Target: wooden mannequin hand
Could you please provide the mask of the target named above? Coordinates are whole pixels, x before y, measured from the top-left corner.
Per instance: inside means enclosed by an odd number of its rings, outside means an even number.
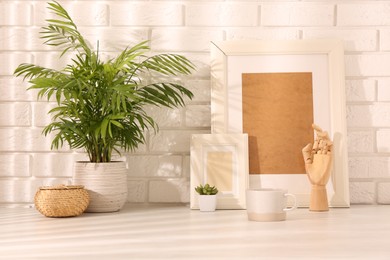
[[[310,143],[303,148],[302,151],[305,163],[305,167],[311,184],[316,185],[326,185],[329,179],[331,170],[332,162],[332,152],[333,144],[328,135],[327,132],[325,132],[319,127],[313,124],[312,127],[316,131],[317,137],[314,142],[314,144],[310,144]]]
[[[312,185],[326,185],[329,179],[331,170],[332,162],[332,155],[333,154],[330,153],[326,154],[314,154],[313,157],[312,162],[306,162],[305,166],[307,174]],[[311,144],[310,144],[303,149],[309,148],[311,151]]]
[[[316,138],[314,144],[310,144],[310,143],[303,148],[302,151],[305,163],[306,172],[312,185],[311,190],[310,201],[310,205],[309,209],[312,211],[328,211],[328,203],[327,198],[326,185],[329,179],[331,171],[332,163],[332,152],[333,144],[328,135],[327,132],[325,132],[319,127],[313,124],[312,126],[316,133]]]

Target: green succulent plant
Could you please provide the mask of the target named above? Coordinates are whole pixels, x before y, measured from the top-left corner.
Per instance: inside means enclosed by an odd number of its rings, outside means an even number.
[[[218,193],[218,189],[214,186],[210,186],[207,182],[204,186],[202,185],[198,185],[200,186],[195,187],[195,191],[200,195],[214,195]]]
[[[84,148],[88,154],[91,162],[110,162],[113,152],[127,151],[136,149],[138,145],[145,142],[145,134],[148,129],[158,131],[158,127],[155,121],[146,113],[144,106],[149,105],[172,108],[184,105],[184,97],[193,98],[192,92],[177,82],[176,78],[180,75],[190,75],[195,67],[186,57],[176,54],[161,54],[150,56],[145,55],[150,51],[147,40],[125,49],[115,58],[103,61],[99,55],[99,48],[94,51],[79,31],[76,25],[65,9],[57,1],[50,1],[48,7],[58,18],[47,20],[48,26],[42,28],[41,37],[46,45],[58,47],[62,50],[60,58],[67,53],[75,55],[72,60],[62,71],[31,64],[20,64],[14,72],[15,76],[22,76],[32,84],[29,89],[39,89],[38,98],[56,99],[57,106],[48,112],[52,117],[52,122],[43,129],[44,134],[54,133],[51,147],[57,149],[67,143],[71,149]]]

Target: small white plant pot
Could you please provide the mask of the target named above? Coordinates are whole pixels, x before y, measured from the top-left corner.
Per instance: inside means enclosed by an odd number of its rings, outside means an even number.
[[[217,195],[199,195],[199,208],[201,212],[209,212],[214,211],[216,210],[217,202]]]

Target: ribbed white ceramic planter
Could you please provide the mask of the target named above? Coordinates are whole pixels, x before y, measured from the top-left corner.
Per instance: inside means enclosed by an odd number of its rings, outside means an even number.
[[[73,183],[76,185],[84,185],[90,196],[90,202],[86,212],[112,212],[119,211],[124,205],[127,199],[127,175],[125,162],[94,163],[86,162],[76,162],[74,168]]]

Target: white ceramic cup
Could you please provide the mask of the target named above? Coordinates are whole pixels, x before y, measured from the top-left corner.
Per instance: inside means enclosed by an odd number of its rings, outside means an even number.
[[[286,219],[286,212],[296,209],[296,199],[295,195],[288,193],[287,190],[277,189],[247,189],[246,192],[246,205],[247,209],[248,219],[254,221],[281,221]],[[291,197],[293,201],[293,207],[287,207],[287,197]]]

